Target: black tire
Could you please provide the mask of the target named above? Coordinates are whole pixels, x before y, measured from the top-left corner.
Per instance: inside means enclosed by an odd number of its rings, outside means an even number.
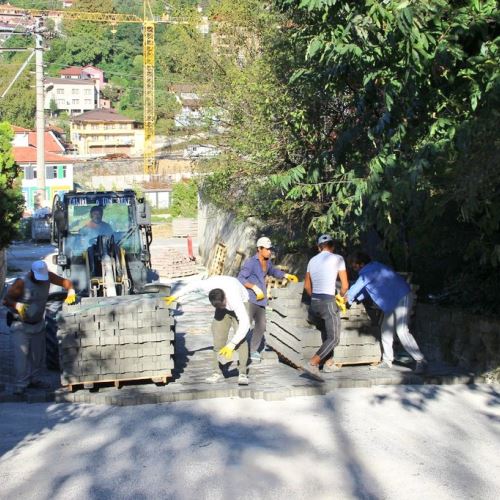
[[[59,351],[57,337],[57,332],[58,328],[56,319],[57,315],[62,308],[64,299],[66,298],[66,292],[57,292],[49,295],[49,296],[46,306],[46,313],[45,317],[46,325],[46,363],[47,369],[60,372]]]

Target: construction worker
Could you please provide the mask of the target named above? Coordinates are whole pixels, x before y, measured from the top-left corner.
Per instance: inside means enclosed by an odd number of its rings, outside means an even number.
[[[326,336],[325,340],[316,353],[310,360],[305,370],[319,377],[319,366],[332,352],[339,342],[340,338],[340,318],[338,305],[335,300],[337,279],[339,276],[341,283],[340,296],[343,297],[348,288],[348,281],[345,262],[343,257],[334,253],[334,243],[331,236],[324,234],[318,238],[317,243],[319,253],[308,262],[304,285],[304,289],[311,298],[311,304],[309,308],[309,316],[315,322],[321,322]],[[331,372],[336,369],[333,358],[323,364],[323,371]]]
[[[246,339],[250,326],[250,322],[246,306],[248,299],[247,291],[236,278],[228,276],[213,276],[203,280],[199,280],[187,285],[165,300],[168,305],[195,291],[200,291],[206,293],[215,311],[211,327],[214,346],[212,367],[214,372],[205,380],[210,383],[215,383],[224,379],[220,366],[220,361],[224,365],[231,361],[234,351],[238,352],[239,368],[238,385],[248,385],[248,344]],[[232,326],[234,333],[228,343],[229,333]]]
[[[290,281],[294,282],[298,282],[297,276],[288,274],[274,266],[271,260],[272,248],[271,240],[267,237],[261,237],[256,241],[257,252],[254,256],[246,259],[238,275],[238,279],[248,291],[249,298],[248,309],[250,321],[254,326],[250,341],[250,354],[252,362],[260,362],[262,345],[266,328],[266,312],[265,308],[268,303],[266,281],[266,276],[273,276],[280,279],[285,278]]]
[[[80,234],[88,239],[89,243],[92,239],[96,238],[101,235],[104,236],[111,236],[114,232],[111,226],[107,223],[103,221],[103,207],[98,205],[94,206],[90,209],[90,220],[79,230]]]
[[[387,266],[378,262],[371,260],[370,256],[362,252],[356,252],[351,258],[352,269],[359,273],[358,279],[349,289],[345,297],[347,303],[363,300],[365,293],[369,295],[373,301],[383,312],[383,318],[381,326],[381,336],[383,355],[382,363],[377,368],[391,368],[393,361],[393,347],[394,333],[396,333],[403,347],[415,361],[415,373],[425,373],[427,363],[414,338],[409,329],[409,320],[411,311],[412,297],[411,288],[403,277]]]
[[[32,263],[31,270],[22,278],[17,278],[7,291],[3,302],[10,310],[11,332],[13,333],[15,370],[14,394],[20,395],[24,393],[27,387],[43,388],[47,385],[38,378],[45,355],[45,326],[44,315],[49,293],[50,284],[61,286],[67,290],[67,296],[64,303],[73,304],[77,298],[71,281],[60,277],[49,271],[45,262],[38,260]]]

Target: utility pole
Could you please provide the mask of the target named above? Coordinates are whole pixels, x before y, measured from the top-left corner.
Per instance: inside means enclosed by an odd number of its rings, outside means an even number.
[[[42,30],[43,21],[41,17],[36,17],[35,22],[35,66],[36,88],[36,125],[37,151],[36,156],[38,192],[40,195],[40,203],[42,207],[47,206],[46,183],[45,158],[45,142],[44,97],[43,43]]]

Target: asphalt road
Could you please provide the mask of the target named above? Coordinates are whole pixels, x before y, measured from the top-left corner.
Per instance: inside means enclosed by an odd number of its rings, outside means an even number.
[[[500,398],[499,387],[481,386],[412,386],[342,389],[327,396],[305,397],[275,402],[225,398],[221,399],[128,407],[105,407],[88,405],[22,404],[0,404],[0,499],[47,499],[169,498],[176,499],[361,499],[497,499],[500,488]]]

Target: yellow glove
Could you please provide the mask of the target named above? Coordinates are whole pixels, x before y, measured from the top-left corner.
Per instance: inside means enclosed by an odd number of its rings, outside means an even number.
[[[219,355],[223,356],[227,359],[231,359],[233,352],[235,348],[235,344],[231,342],[228,343],[228,344],[221,349],[220,348]]]
[[[337,294],[335,297],[336,304],[341,311],[341,312],[345,314],[347,309],[346,306],[346,301],[345,297],[340,296],[340,294]]]
[[[24,320],[25,319],[26,311],[28,307],[28,304],[24,303],[17,302],[15,305],[15,308],[21,319],[22,320]]]
[[[178,297],[171,295],[171,296],[165,297],[162,298],[162,299],[168,307],[169,306],[178,299],[176,298]]]
[[[290,274],[285,274],[284,277],[285,278],[289,281],[295,283],[299,282],[298,281],[298,277],[296,275]]]
[[[256,296],[257,301],[258,300],[261,300],[265,298],[265,296],[263,292],[257,285],[253,285],[252,288]]]
[[[75,290],[71,288],[68,291],[66,299],[65,298],[64,303],[70,305],[75,303],[76,299],[76,295]]]

